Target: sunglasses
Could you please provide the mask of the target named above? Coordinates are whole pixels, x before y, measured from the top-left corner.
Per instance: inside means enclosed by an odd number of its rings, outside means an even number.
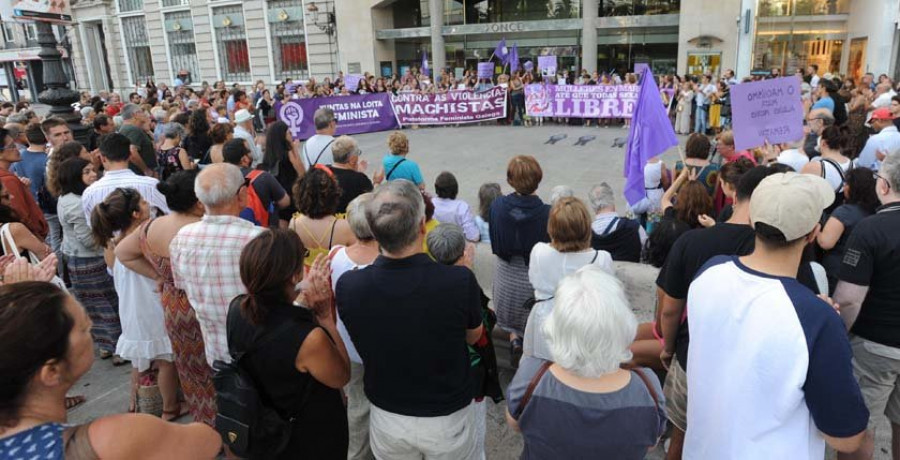
[[[887,179],[882,176],[880,176],[877,172],[873,172],[873,178],[874,178],[876,182],[876,184],[879,179],[884,180],[884,181],[890,191],[890,183]]]

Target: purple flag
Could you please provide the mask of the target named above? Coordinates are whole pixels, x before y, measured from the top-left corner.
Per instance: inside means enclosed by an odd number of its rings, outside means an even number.
[[[511,52],[510,59],[510,68],[512,74],[517,71],[519,67],[519,57],[518,53],[517,44],[514,44]]]
[[[509,51],[506,45],[505,38],[503,38],[498,44],[494,51],[494,55],[499,58],[504,66],[509,63]]]
[[[630,205],[634,205],[646,196],[644,180],[644,168],[649,160],[664,153],[670,147],[679,145],[674,130],[661,99],[659,90],[652,73],[649,69],[645,69],[642,77],[636,106],[634,110],[626,146],[625,171],[626,183],[624,194],[627,201]]]
[[[423,51],[421,69],[423,75],[429,75],[430,73],[428,65],[427,51]]]

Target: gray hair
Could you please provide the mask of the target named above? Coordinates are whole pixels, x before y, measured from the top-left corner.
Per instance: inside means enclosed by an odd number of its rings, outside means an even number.
[[[372,232],[381,247],[388,252],[399,252],[415,243],[418,236],[419,226],[425,217],[425,207],[424,200],[420,191],[413,183],[403,179],[399,179],[382,184],[375,190],[373,198],[366,206],[366,217]]]
[[[594,211],[596,212],[604,208],[615,206],[615,197],[612,188],[605,182],[593,187],[589,193],[589,201]]]
[[[330,125],[335,119],[333,110],[328,107],[322,107],[315,111],[314,116],[314,122],[316,130],[320,130],[327,129]]]
[[[7,117],[7,123],[18,123],[24,125],[28,124],[28,117],[26,111],[21,113],[14,114]]]
[[[152,109],[151,113],[154,119],[158,122],[164,122],[168,114],[166,110],[161,107],[156,107]]]
[[[119,113],[122,118],[122,120],[127,121],[132,119],[136,115],[142,112],[142,109],[136,104],[130,103],[124,105]]]
[[[346,218],[355,237],[360,241],[369,241],[375,239],[366,217],[366,206],[373,198],[373,193],[365,193],[356,197],[346,207],[347,214]]]
[[[466,248],[466,239],[463,230],[459,225],[451,223],[442,223],[428,233],[427,240],[428,251],[438,263],[446,265],[453,265],[463,256]]]
[[[900,152],[895,152],[888,155],[883,161],[879,170],[880,174],[888,183],[890,187],[890,191],[894,193],[900,193]]]
[[[217,163],[208,166],[201,170],[195,181],[195,193],[201,203],[209,209],[225,205],[232,201],[238,199],[237,191],[238,193],[244,182],[244,177],[237,166],[226,163]]]
[[[553,309],[543,326],[543,331],[547,341],[553,362],[582,377],[593,378],[618,370],[621,363],[632,359],[630,348],[637,330],[637,320],[631,309],[622,284],[617,278],[595,265],[591,264],[564,278],[557,287]]]
[[[169,139],[184,138],[185,133],[185,129],[181,124],[174,122],[170,122],[165,125],[163,129],[163,134],[164,138]]]
[[[8,122],[2,127],[7,130],[7,133],[10,138],[14,139],[23,133],[25,129],[23,125],[18,123]]]
[[[560,199],[568,197],[574,197],[575,193],[573,189],[566,185],[559,185],[552,188],[551,193],[551,197],[550,201],[551,205],[556,203]]]
[[[93,108],[88,106],[89,107],[83,107],[80,109],[80,113],[83,118],[87,118],[88,117],[95,112]]]
[[[359,153],[358,143],[351,137],[345,135],[343,136],[337,137],[332,145],[333,163],[345,164],[349,162],[351,156],[360,154]]]

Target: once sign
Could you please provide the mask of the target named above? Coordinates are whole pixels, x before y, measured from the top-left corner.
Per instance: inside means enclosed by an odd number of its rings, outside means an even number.
[[[742,150],[763,146],[767,142],[774,144],[797,141],[803,137],[803,109],[800,92],[801,81],[798,77],[793,76],[735,85],[731,88],[733,125],[735,149]]]

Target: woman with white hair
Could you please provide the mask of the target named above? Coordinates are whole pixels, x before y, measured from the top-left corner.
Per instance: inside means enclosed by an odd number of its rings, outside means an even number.
[[[523,458],[596,458],[643,459],[649,449],[655,446],[665,429],[665,405],[659,380],[650,370],[644,368],[625,370],[619,366],[631,359],[630,346],[637,330],[637,321],[631,310],[622,285],[617,279],[599,267],[587,266],[564,279],[556,291],[556,305],[543,327],[549,346],[552,361],[524,357],[508,389],[508,407],[507,420],[510,426],[522,433],[524,440]]]
[[[611,255],[607,251],[591,249],[592,230],[591,226],[592,218],[585,204],[577,198],[567,197],[559,200],[552,206],[547,227],[551,243],[538,242],[531,251],[528,272],[529,281],[534,288],[533,303],[525,328],[523,348],[523,355],[546,359],[550,358],[548,344],[541,328],[552,310],[554,303],[554,293],[562,278],[586,265],[597,265],[612,276],[614,272]]]
[[[350,380],[344,390],[347,400],[347,407],[349,431],[349,439],[348,460],[373,458],[369,444],[369,414],[370,404],[363,390],[363,381],[364,369],[362,360],[351,339],[344,323],[338,315],[337,320],[337,329],[346,347],[350,362]],[[364,268],[373,263],[379,254],[379,246],[369,226],[365,213],[365,206],[373,197],[373,193],[364,193],[351,201],[347,206],[347,221],[356,239],[355,243],[349,246],[336,246],[330,252],[332,289],[336,290],[338,280],[345,273]]]

